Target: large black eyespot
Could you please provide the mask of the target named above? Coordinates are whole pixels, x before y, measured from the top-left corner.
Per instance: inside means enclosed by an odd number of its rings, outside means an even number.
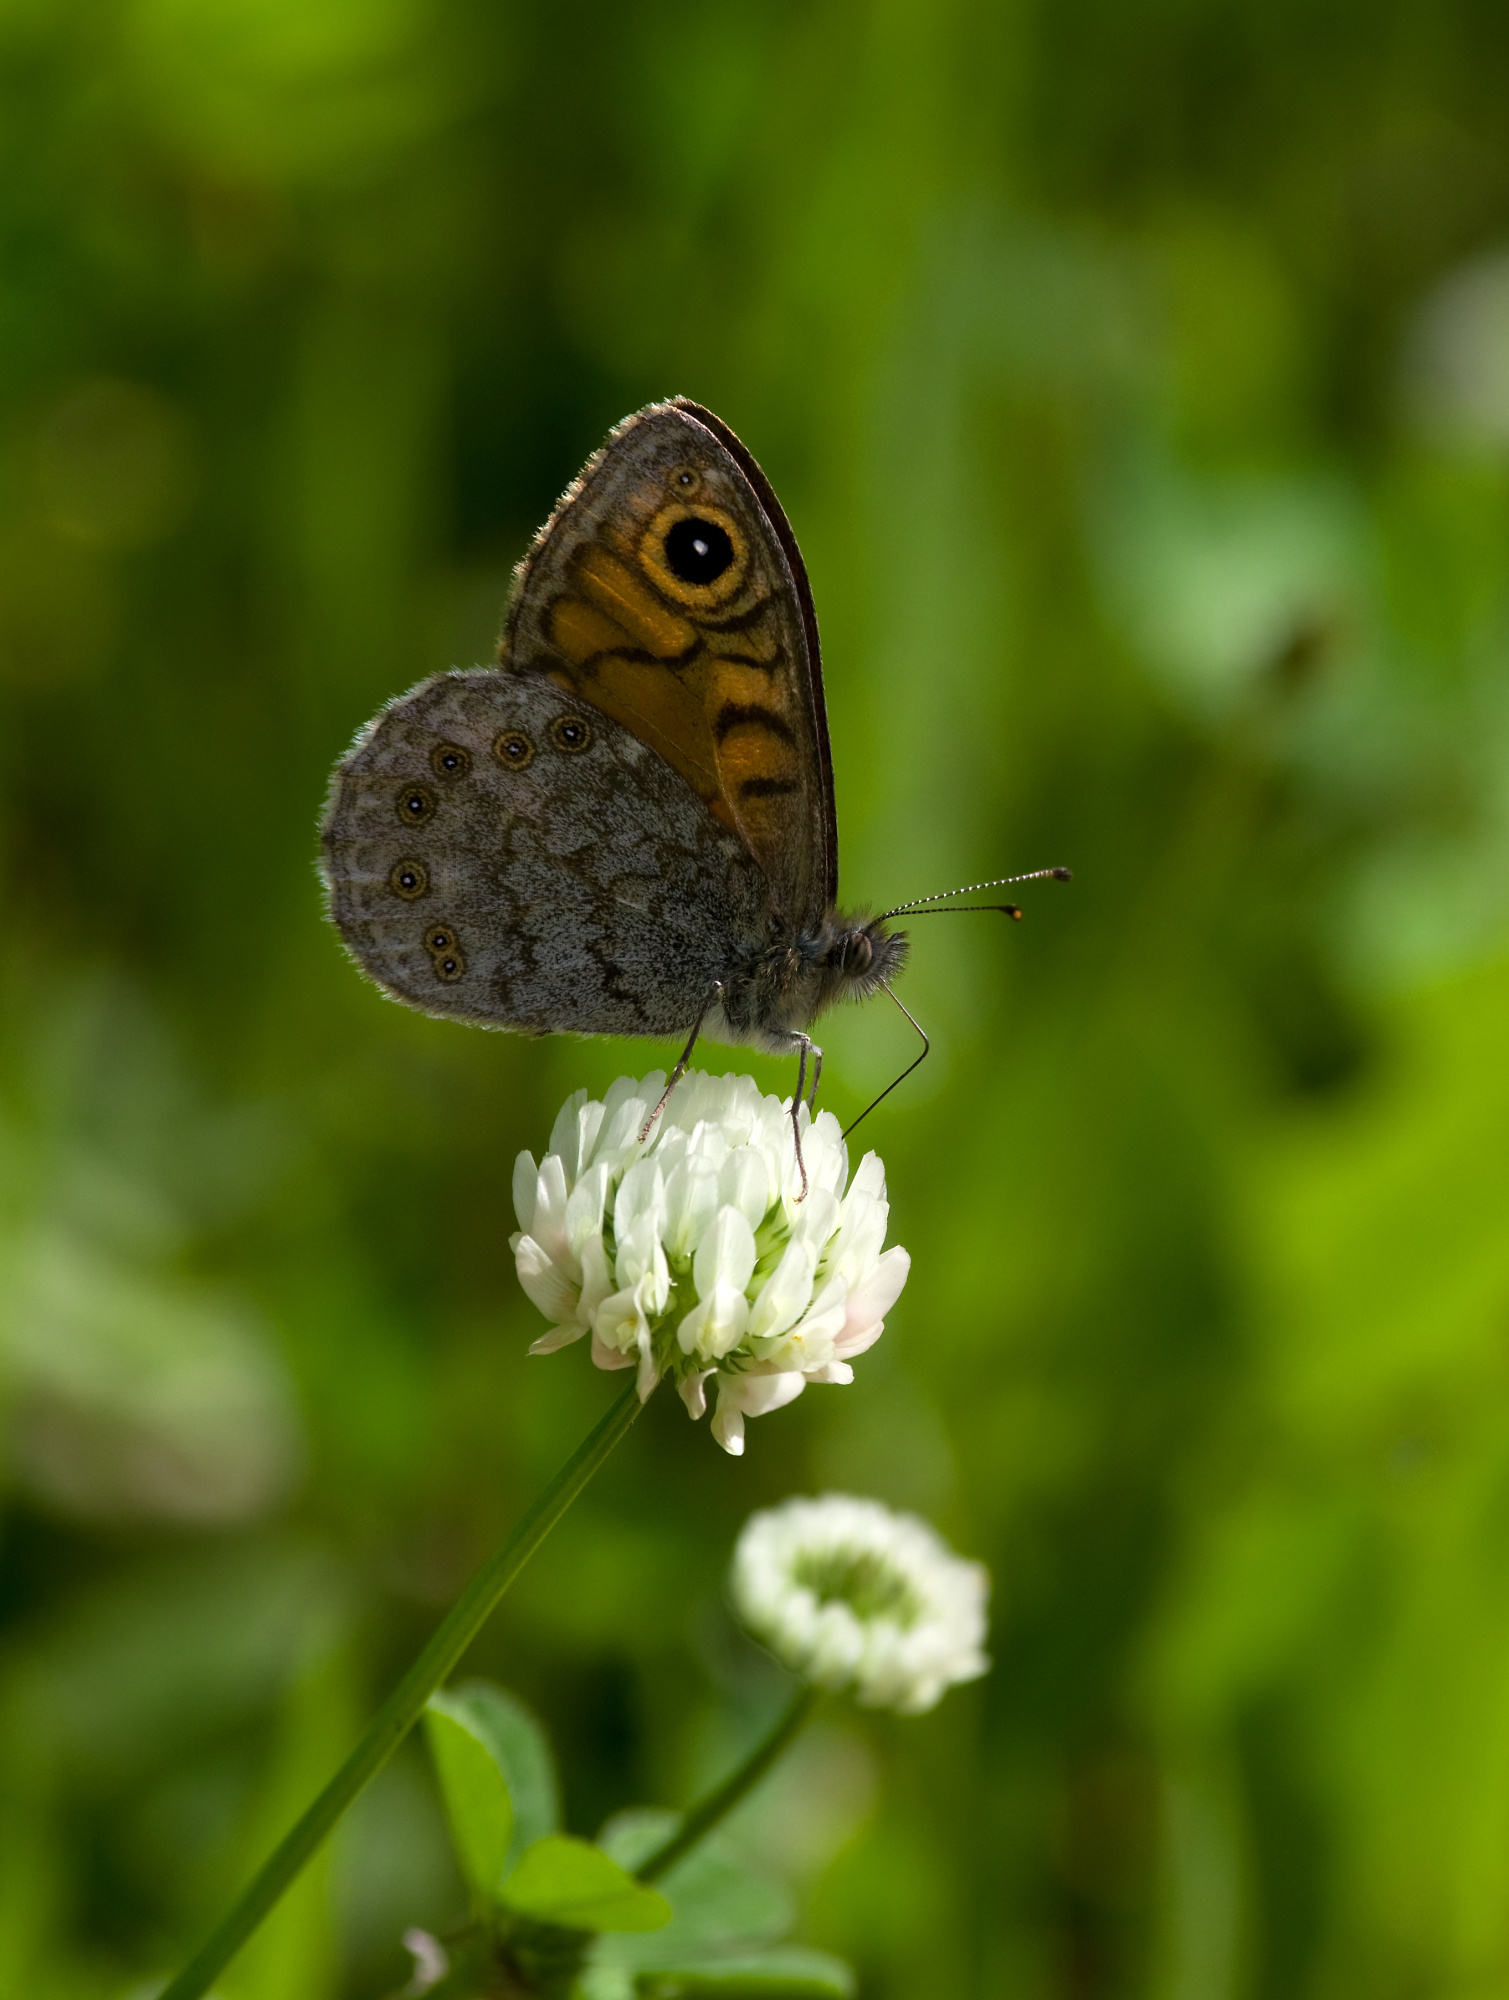
[[[493,744],[493,753],[496,759],[507,768],[522,769],[531,762],[535,753],[533,744],[527,736],[518,730],[505,730],[496,737]]]
[[[411,784],[402,788],[397,797],[398,816],[404,823],[412,825],[421,823],[429,818],[435,810],[436,801],[434,793],[425,785]]]
[[[734,559],[733,543],[726,530],[715,522],[692,516],[677,520],[664,535],[665,562],[673,574],[688,584],[702,586],[712,583],[726,571]]]
[[[464,774],[471,767],[471,753],[461,745],[446,741],[437,745],[431,752],[430,762],[437,775],[443,778],[453,778]]]
[[[557,718],[551,725],[550,733],[553,741],[559,749],[573,754],[585,751],[591,743],[591,730],[589,725],[581,716],[567,715]]]
[[[414,900],[424,895],[429,887],[428,871],[423,863],[415,860],[400,860],[391,871],[389,881],[394,893],[406,900]]]

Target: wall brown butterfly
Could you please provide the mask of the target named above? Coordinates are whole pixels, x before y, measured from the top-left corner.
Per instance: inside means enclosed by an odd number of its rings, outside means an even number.
[[[390,996],[430,1013],[521,1031],[689,1037],[668,1095],[700,1035],[801,1056],[793,1120],[803,1091],[812,1022],[838,998],[867,998],[900,971],[906,936],[838,912],[835,810],[816,619],[797,541],[766,478],[734,433],[707,409],[678,397],[622,422],[563,498],[519,569],[496,667],[440,673],[394,701],[366,728],[335,770],[322,832],[331,915],[360,967]]]

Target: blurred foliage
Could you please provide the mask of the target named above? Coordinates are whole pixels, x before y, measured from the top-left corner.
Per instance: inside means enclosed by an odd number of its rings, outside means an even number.
[[[803,541],[823,622],[848,896],[878,903],[1051,861],[1075,866],[1074,888],[1033,893],[1026,923],[919,923],[905,995],[936,1038],[930,1064],[872,1120],[913,1282],[857,1381],[758,1424],[738,1464],[661,1398],[474,1648],[470,1666],[520,1689],[562,1747],[566,1825],[589,1835],[623,1799],[682,1804],[751,1738],[780,1696],[721,1608],[722,1566],[753,1505],[832,1485],[924,1510],[997,1575],[996,1673],[919,1723],[820,1729],[744,1811],[739,1832],[805,1895],[805,1938],[855,1961],[864,1995],[1270,2000],[1509,1995],[1509,148],[1509,26],[1481,0],[1074,0],[758,0],[741,8],[521,7],[476,0],[5,0],[0,9],[0,686],[6,948],[0,978],[0,1993],[44,2000],[136,1992],[198,1937],[274,1832],[331,1767],[471,1566],[606,1404],[580,1351],[538,1362],[507,1254],[509,1169],[571,1088],[665,1060],[661,1048],[515,1041],[409,1017],[360,983],[321,920],[311,854],[327,768],[370,711],[434,668],[485,658],[527,534],[614,419],[675,390],[717,408],[764,461]],[[225,2000],[368,2000],[403,1983],[405,1926],[446,1927],[464,1907],[427,1766],[410,1745],[223,1987]],[[850,1115],[911,1056],[904,1023],[879,1006],[831,1023],[826,1101]]]
[[[778,1941],[793,1921],[789,1890],[750,1866],[749,1859],[711,1830],[678,1860],[656,1860],[683,1830],[681,1814],[635,1809],[610,1817],[597,1844],[560,1832],[553,1751],[537,1720],[502,1687],[475,1681],[430,1697],[425,1723],[457,1860],[470,1889],[472,1922],[447,1934],[446,1946],[416,1930],[404,1938],[415,1959],[415,1982],[440,2000],[471,2000],[524,1986],[543,1995],[578,1994],[581,2000],[635,2000],[635,1995],[729,1992],[785,2000],[850,2000],[855,1981],[842,1960]],[[637,1878],[643,1873],[663,1885],[664,1893]]]

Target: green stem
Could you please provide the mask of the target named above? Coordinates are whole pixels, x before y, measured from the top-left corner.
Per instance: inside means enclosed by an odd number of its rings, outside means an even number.
[[[180,1973],[162,1991],[158,2000],[200,2000],[225,1966],[279,1900],[357,1796],[391,1756],[522,1568],[631,1426],[642,1407],[633,1381],[566,1463],[494,1555],[470,1583],[379,1712],[354,1751],[263,1866],[226,1918]]]
[[[822,1699],[822,1690],[804,1684],[767,1735],[723,1784],[687,1813],[676,1833],[660,1846],[636,1871],[637,1879],[648,1884],[661,1876],[736,1806],[761,1779],[814,1713]]]

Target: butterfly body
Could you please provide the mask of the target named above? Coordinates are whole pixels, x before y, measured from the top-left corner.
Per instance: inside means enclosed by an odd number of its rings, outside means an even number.
[[[787,1051],[823,1012],[840,1000],[866,1000],[900,970],[907,943],[903,934],[887,933],[879,922],[862,922],[833,911],[814,929],[803,933],[787,932],[773,919],[769,941],[731,965],[721,981],[725,992],[706,1029],[717,1040],[754,1043],[771,1053]]]
[[[321,840],[331,914],[359,966],[393,997],[426,1011],[511,1030],[659,1036],[701,1033],[782,1053],[806,1044],[806,1029],[836,999],[866,997],[901,969],[906,938],[836,911],[836,833],[815,619],[797,546],[772,491],[737,439],[708,412],[680,402],[651,407],[619,428],[559,505],[520,570],[497,666],[438,674],[392,703],[361,734],[334,774]]]

